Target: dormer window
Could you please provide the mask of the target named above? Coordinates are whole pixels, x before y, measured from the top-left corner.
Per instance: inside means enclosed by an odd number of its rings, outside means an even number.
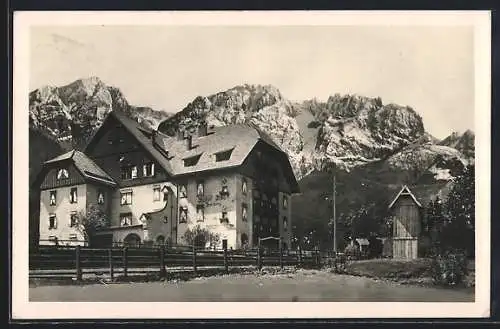
[[[190,157],[184,159],[184,166],[186,167],[195,166],[198,162],[201,156],[201,154],[198,155]]]
[[[57,174],[57,178],[58,180],[62,179],[66,179],[69,178],[69,173],[67,169],[59,169]]]
[[[137,178],[137,167],[135,166],[122,166],[121,169],[121,179],[124,180],[132,179]]]
[[[143,165],[143,176],[146,177],[150,177],[154,176],[155,172],[155,168],[154,163],[148,163]]]
[[[233,149],[229,149],[231,150],[222,151],[222,152],[215,153],[216,161],[216,162],[225,161],[229,160],[231,156]]]

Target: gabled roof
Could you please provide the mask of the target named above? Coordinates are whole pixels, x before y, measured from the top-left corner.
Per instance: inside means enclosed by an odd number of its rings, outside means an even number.
[[[390,204],[389,207],[389,209],[393,207],[396,202],[399,198],[400,196],[405,195],[410,196],[414,201],[417,205],[417,206],[422,207],[421,203],[419,202],[415,196],[405,184]]]
[[[187,146],[187,140],[169,136],[157,131],[147,131],[137,122],[127,117],[124,113],[111,111],[105,121],[88,143],[85,152],[89,149],[99,132],[110,118],[114,118],[125,127],[151,156],[172,176],[191,174],[204,171],[214,170],[237,167],[243,163],[258,142],[262,142],[272,147],[281,157],[280,161],[286,160],[286,172],[291,172],[285,174],[290,181],[293,191],[298,191],[298,184],[294,175],[287,155],[268,135],[252,124],[239,124],[219,127],[205,136],[193,136],[191,150]],[[221,161],[216,161],[216,153],[231,151],[229,159]],[[200,157],[190,165],[186,166],[184,160],[195,157]]]
[[[59,162],[71,160],[82,175],[87,179],[114,186],[116,183],[112,178],[91,159],[82,152],[76,150],[72,150],[45,162],[44,165],[48,165],[53,164]]]
[[[145,128],[139,125],[139,123],[129,118],[124,114],[120,112],[116,111],[111,111],[108,115],[100,128],[96,132],[92,137],[86,147],[84,152],[86,152],[101,129],[106,123],[109,119],[114,118],[125,127],[128,132],[132,134],[137,141],[146,151],[150,153],[153,158],[160,164],[167,173],[171,175],[173,174],[172,169],[167,159],[154,147],[152,142],[150,138],[144,132]]]
[[[179,140],[173,137],[158,137],[163,139],[163,146],[173,157],[170,161],[171,167],[176,175],[180,175],[203,171],[240,166],[244,161],[256,144],[261,140],[269,144],[280,152],[283,152],[269,137],[255,127],[247,124],[238,124],[236,125],[224,126],[216,128],[212,133],[205,136],[197,137],[192,137],[192,148],[188,149],[186,140]],[[216,154],[225,152],[227,151],[231,153],[228,160],[216,161]],[[198,161],[193,165],[185,167],[184,160],[195,157],[199,157]]]

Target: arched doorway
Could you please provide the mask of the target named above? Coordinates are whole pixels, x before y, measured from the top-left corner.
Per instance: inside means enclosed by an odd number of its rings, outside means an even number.
[[[241,247],[244,248],[248,247],[248,241],[249,243],[248,235],[246,233],[242,233],[241,236]]]
[[[165,244],[165,237],[163,235],[159,235],[156,239],[156,244],[159,246],[161,246]]]
[[[124,240],[124,245],[130,247],[137,247],[139,246],[141,242],[141,238],[136,234],[134,233],[130,233],[132,234],[127,235]]]

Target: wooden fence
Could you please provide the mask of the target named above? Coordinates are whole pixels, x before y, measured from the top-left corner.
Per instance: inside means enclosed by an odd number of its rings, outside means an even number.
[[[179,247],[126,247],[122,248],[116,247],[105,249],[80,246],[40,246],[35,252],[31,253],[29,262],[30,272],[30,278],[38,278],[49,277],[56,278],[71,277],[81,281],[84,275],[107,275],[113,280],[116,275],[120,274],[124,277],[134,274],[142,274],[154,272],[158,273],[161,277],[165,277],[168,271],[189,271],[195,274],[201,269],[217,269],[228,273],[230,268],[243,268],[247,267],[260,269],[264,266],[278,266],[282,268],[286,266],[309,267],[319,267],[321,263],[321,256],[319,251],[286,251],[282,250],[274,251],[260,249],[242,250],[213,250],[199,249],[187,246]]]

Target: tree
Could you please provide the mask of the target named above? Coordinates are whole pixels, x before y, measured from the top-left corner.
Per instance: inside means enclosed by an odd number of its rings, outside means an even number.
[[[445,215],[447,220],[442,232],[442,243],[451,248],[458,249],[466,252],[470,256],[474,256],[475,244],[474,232],[475,228],[475,167],[472,165],[467,167],[462,175],[458,177],[449,194],[445,204]]]
[[[475,242],[474,238],[475,220],[475,193],[474,166],[468,166],[462,175],[457,178],[445,202],[443,202],[438,198],[430,202],[426,210],[424,225],[427,229],[436,253],[442,253],[453,249],[467,252],[470,255],[474,255],[474,250]]]
[[[92,239],[95,235],[98,230],[104,227],[107,227],[109,223],[108,217],[104,211],[99,207],[92,204],[88,206],[88,207],[86,212],[82,211],[76,214],[74,219],[76,222],[75,224],[79,232],[83,235],[85,240],[90,244]]]
[[[219,243],[220,239],[220,235],[212,232],[207,229],[198,225],[191,229],[187,229],[183,236],[184,241],[189,245],[194,245],[199,248],[205,248],[208,243],[211,247],[215,247]]]

